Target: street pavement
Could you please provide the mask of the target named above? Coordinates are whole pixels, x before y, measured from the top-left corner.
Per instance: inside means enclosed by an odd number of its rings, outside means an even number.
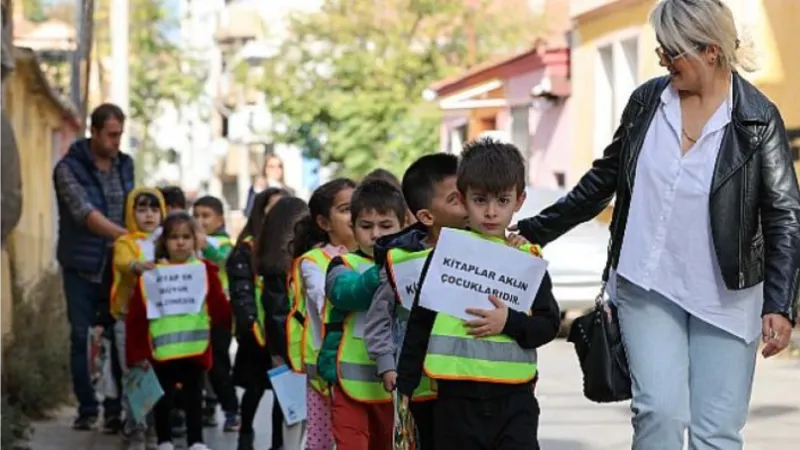
[[[572,346],[561,339],[540,350],[541,380],[537,392],[542,411],[539,432],[541,448],[545,450],[622,450],[630,448],[630,414],[627,404],[598,405],[585,400],[581,393],[581,377]],[[749,421],[744,433],[746,450],[800,450],[800,360],[784,359],[763,360],[759,358]],[[118,437],[106,436],[99,432],[78,432],[70,429],[70,410],[56,420],[37,424],[31,448],[35,450],[77,449],[94,450],[118,450],[123,448]],[[256,449],[268,449],[271,435],[269,415],[273,399],[267,394],[262,402],[256,421],[257,435]],[[206,429],[206,442],[212,450],[236,450],[236,434],[227,434],[217,430]]]

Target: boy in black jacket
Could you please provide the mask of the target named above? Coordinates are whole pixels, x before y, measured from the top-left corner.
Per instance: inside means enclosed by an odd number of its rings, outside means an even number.
[[[530,378],[522,381],[469,375],[437,379],[438,396],[434,414],[435,449],[482,450],[526,450],[539,449],[537,436],[539,409],[533,390],[536,369],[534,362]],[[525,169],[521,154],[514,146],[483,138],[465,146],[458,172],[457,187],[467,211],[471,230],[483,236],[507,239],[506,230],[514,214],[524,202]],[[514,352],[533,359],[537,348],[553,340],[560,325],[559,308],[553,296],[550,276],[545,274],[529,314],[509,309],[501,300],[491,297],[495,310],[467,310],[476,319],[465,322],[475,345],[467,348],[483,346],[482,338],[500,335],[515,341],[518,347]],[[430,255],[424,266],[398,364],[397,390],[405,402],[419,385],[434,324],[438,320],[453,320],[452,316],[438,314],[419,305],[419,296],[431,259]]]

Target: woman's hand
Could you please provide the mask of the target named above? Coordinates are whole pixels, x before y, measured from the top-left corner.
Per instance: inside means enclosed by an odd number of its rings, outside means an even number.
[[[508,245],[519,249],[523,246],[531,243],[527,239],[520,235],[512,233],[507,236],[506,240]]]
[[[765,344],[762,350],[762,357],[768,358],[777,354],[784,350],[788,345],[791,339],[792,327],[790,321],[785,317],[779,314],[765,314],[762,319],[762,340]]]

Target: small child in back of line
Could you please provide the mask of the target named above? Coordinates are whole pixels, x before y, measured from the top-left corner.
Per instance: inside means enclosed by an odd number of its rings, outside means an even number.
[[[144,368],[152,366],[165,395],[157,402],[154,409],[156,433],[160,450],[174,450],[171,419],[177,382],[182,384],[183,405],[186,416],[188,450],[209,450],[203,443],[202,412],[202,391],[206,373],[211,367],[213,362],[209,335],[211,327],[225,327],[231,324],[230,308],[219,280],[217,265],[197,259],[197,231],[193,218],[184,212],[175,212],[167,217],[163,224],[163,231],[156,244],[156,255],[159,265],[156,269],[173,265],[183,265],[196,272],[199,264],[202,276],[192,282],[204,284],[205,298],[193,298],[193,302],[199,302],[196,313],[176,311],[163,306],[152,305],[153,310],[159,310],[161,315],[149,318],[150,306],[141,282],[137,284],[130,302],[126,323],[126,360],[128,365]]]
[[[231,375],[230,347],[232,338],[231,330],[227,328],[212,328],[211,335],[214,363],[208,374],[208,378],[210,386],[206,386],[206,392],[204,414],[204,426],[216,427],[216,406],[219,402],[226,417],[223,427],[224,432],[236,432],[239,426],[238,411],[239,405]],[[225,229],[224,208],[222,203],[218,198],[211,196],[204,196],[195,201],[192,208],[193,216],[203,234],[199,244],[202,257],[218,266],[220,281],[224,291],[228,292],[228,281],[225,269],[225,263],[233,247],[229,236]]]
[[[377,375],[375,363],[370,359],[363,338],[363,323],[380,280],[377,267],[373,262],[373,251],[377,239],[400,231],[405,224],[407,207],[401,192],[389,183],[381,180],[372,180],[361,184],[353,194],[351,202],[351,219],[358,250],[333,259],[329,265],[326,277],[326,295],[332,307],[328,315],[322,347],[319,357],[319,370],[322,377],[332,384],[332,426],[336,447],[349,450],[381,450],[391,448],[393,441],[393,417],[392,394],[385,391]]]
[[[402,188],[405,200],[418,222],[400,233],[378,240],[375,251],[376,263],[381,265],[380,274],[381,283],[374,296],[365,321],[364,339],[371,359],[376,362],[379,375],[387,392],[394,392],[396,381],[396,359],[401,349],[409,314],[408,306],[413,302],[413,292],[408,291],[409,281],[416,284],[429,249],[434,246],[443,227],[462,228],[466,225],[466,211],[460,199],[456,185],[458,158],[452,154],[438,153],[423,156],[409,166],[403,177]],[[431,382],[426,376],[412,399],[410,407],[418,429],[418,444],[424,450],[431,450],[433,446],[433,400],[436,396]],[[413,275],[399,266],[413,264]],[[403,278],[400,273],[406,274]]]
[[[184,191],[179,186],[167,186],[165,187],[159,188],[165,201],[167,209],[167,214],[170,214],[174,212],[187,211],[188,205]]]
[[[160,192],[153,188],[137,188],[129,193],[126,200],[126,225],[129,233],[118,238],[113,244],[113,282],[110,297],[110,312],[114,322],[115,343],[117,348],[123,376],[128,373],[128,367],[125,363],[125,320],[130,300],[140,274],[155,267],[155,239],[153,234],[160,226],[166,213],[164,200]],[[131,446],[144,445],[144,427],[133,423],[128,403],[123,400],[123,406],[126,412],[126,421],[122,430],[123,437],[130,438]]]
[[[539,406],[532,389],[537,372],[536,349],[554,339],[560,326],[560,316],[549,275],[545,275],[528,314],[510,309],[499,298],[488,297],[495,308],[490,310],[466,309],[467,314],[475,316],[474,320],[466,321],[444,313],[437,313],[419,305],[419,297],[432,253],[424,265],[398,364],[397,390],[405,404],[418,387],[423,371],[437,382],[437,403],[434,413],[434,423],[448,425],[435,427],[434,445],[436,449],[539,449],[538,437]],[[495,242],[503,242],[538,255],[538,248],[529,244],[512,244],[505,232],[524,200],[525,172],[522,156],[514,146],[489,139],[481,139],[467,144],[462,152],[457,181],[459,195],[466,208],[470,228],[475,234]],[[487,360],[487,355],[502,355],[502,361]]]
[[[294,260],[290,283],[291,310],[286,323],[288,363],[294,372],[307,374],[307,433],[306,450],[329,450],[334,446],[331,428],[331,406],[328,383],[319,376],[317,369],[317,361],[321,345],[326,314],[330,308],[327,304],[325,293],[325,274],[332,258],[347,253],[355,247],[350,211],[350,204],[355,185],[354,181],[344,178],[338,178],[324,184],[316,189],[309,200],[310,214],[296,225],[293,247]]]

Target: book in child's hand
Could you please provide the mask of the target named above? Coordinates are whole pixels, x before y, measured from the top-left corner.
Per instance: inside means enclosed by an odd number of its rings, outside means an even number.
[[[137,366],[131,368],[129,372],[123,377],[124,394],[130,408],[134,421],[139,424],[145,423],[145,418],[159,400],[165,394],[151,365],[146,369]]]
[[[416,427],[413,418],[408,407],[404,407],[402,403],[402,398],[396,392],[393,394],[394,410],[394,417],[393,450],[417,450]]]

